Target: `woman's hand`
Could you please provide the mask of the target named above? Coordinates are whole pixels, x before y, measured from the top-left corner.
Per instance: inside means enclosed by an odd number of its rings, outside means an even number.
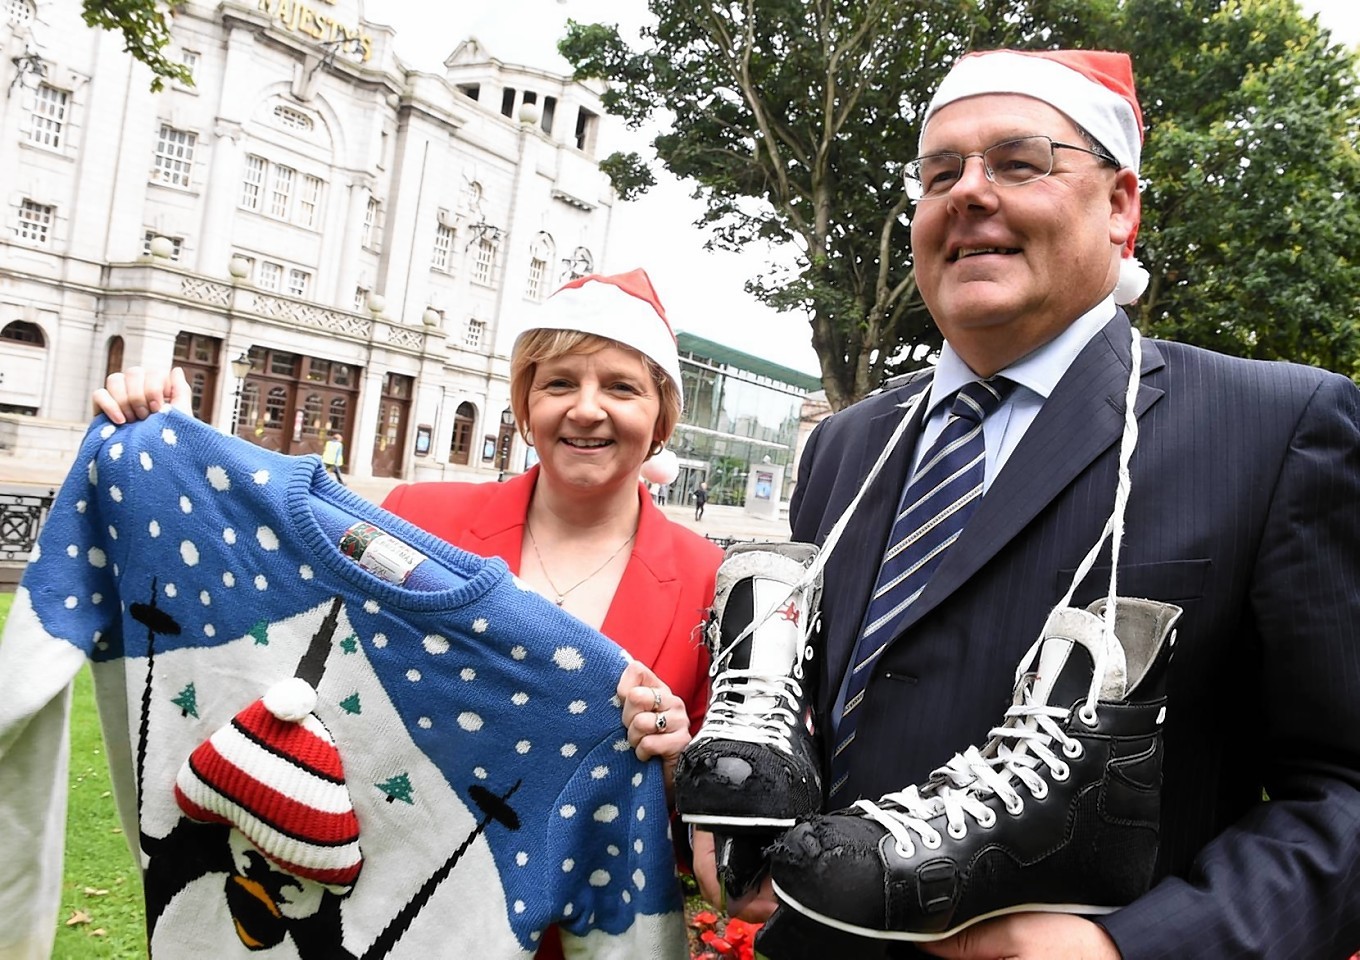
[[[639,759],[663,758],[663,770],[668,798],[672,798],[674,772],[680,753],[691,739],[688,714],[684,702],[644,664],[635,660],[625,670],[619,682],[616,692],[622,705],[622,722],[629,742]]]
[[[174,367],[167,376],[164,371],[133,366],[121,372],[112,374],[106,379],[105,386],[95,391],[92,398],[96,410],[103,413],[114,423],[123,424],[133,420],[141,420],[169,405],[192,417],[192,393],[181,367]]]

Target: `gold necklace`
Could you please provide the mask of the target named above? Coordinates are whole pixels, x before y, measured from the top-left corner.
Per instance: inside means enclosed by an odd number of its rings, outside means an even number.
[[[525,530],[543,576],[555,594],[554,602],[559,607],[563,606],[565,600],[568,595],[600,573],[633,541],[636,535],[636,528],[624,542],[598,567],[585,577],[565,590],[561,590],[553,581],[547,570],[531,528],[526,518]]]

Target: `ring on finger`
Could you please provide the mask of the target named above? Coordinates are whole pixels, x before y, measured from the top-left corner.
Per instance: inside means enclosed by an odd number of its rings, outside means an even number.
[[[666,731],[668,720],[666,714],[661,712],[655,712],[655,726],[658,733]]]
[[[656,713],[660,713],[662,706],[662,699],[658,689],[654,687],[647,688],[652,692],[654,699],[652,710]]]

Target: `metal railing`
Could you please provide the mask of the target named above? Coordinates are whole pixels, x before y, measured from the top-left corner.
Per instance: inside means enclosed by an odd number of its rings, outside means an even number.
[[[55,490],[49,490],[45,495],[0,491],[0,562],[26,562],[37,542],[39,532],[55,498]]]

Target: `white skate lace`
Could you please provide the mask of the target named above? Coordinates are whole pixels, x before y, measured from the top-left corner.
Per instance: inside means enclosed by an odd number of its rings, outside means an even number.
[[[801,653],[790,674],[771,674],[753,670],[724,667],[737,645],[749,636],[755,627],[749,625],[734,641],[716,653],[710,667],[710,675],[713,680],[709,706],[702,727],[693,740],[718,738],[776,746],[787,754],[792,752],[790,735],[795,724],[804,722],[801,714],[803,695],[804,661],[811,658],[812,652],[805,640],[800,645]],[[804,637],[815,629],[816,619],[806,627]],[[768,618],[769,614],[751,621],[755,626]]]
[[[1045,767],[1055,780],[1063,781],[1071,774],[1067,761],[1079,758],[1084,750],[1080,742],[1068,736],[1059,725],[1069,717],[1070,709],[1032,701],[1035,674],[1029,672],[1022,681],[1022,702],[1008,709],[1004,724],[991,730],[986,748],[970,747],[933,772],[923,789],[912,786],[874,801],[858,800],[852,807],[879,824],[894,837],[899,855],[910,858],[914,853],[913,832],[928,850],[940,847],[942,836],[931,821],[944,814],[948,834],[958,840],[967,832],[966,814],[984,828],[994,825],[997,815],[984,801],[992,794],[1001,799],[1008,813],[1018,816],[1024,809],[1024,800],[1017,787],[1023,786],[1034,799],[1043,799],[1050,788],[1040,769]]]
[[[911,786],[873,801],[858,800],[850,808],[881,825],[895,838],[898,853],[906,858],[914,854],[913,832],[928,850],[941,846],[942,836],[931,822],[943,814],[949,836],[960,840],[967,832],[966,814],[984,828],[995,824],[996,814],[983,800],[993,795],[1001,799],[1008,813],[1018,816],[1025,806],[1016,783],[1038,800],[1047,795],[1048,784],[1040,769],[1045,767],[1056,781],[1066,780],[1071,770],[1053,750],[1055,743],[1067,760],[1081,757],[1082,744],[1066,735],[1059,724],[1069,718],[1070,709],[1034,700],[1035,673],[1030,672],[1043,641],[1040,637],[1021,660],[1016,679],[1020,702],[1009,707],[1004,724],[989,731],[989,741],[982,750],[972,746],[933,772],[924,787]],[[1090,570],[1107,539],[1111,539],[1111,570],[1102,626],[1108,640],[1095,651],[1091,683],[1077,714],[1083,723],[1093,727],[1097,720],[1095,708],[1107,667],[1109,643],[1114,634],[1119,557],[1131,480],[1129,465],[1138,434],[1135,406],[1141,365],[1141,338],[1138,329],[1132,328],[1131,366],[1125,400],[1116,494],[1113,510],[1097,541],[1083,559],[1058,607],[1069,605],[1077,587]]]

